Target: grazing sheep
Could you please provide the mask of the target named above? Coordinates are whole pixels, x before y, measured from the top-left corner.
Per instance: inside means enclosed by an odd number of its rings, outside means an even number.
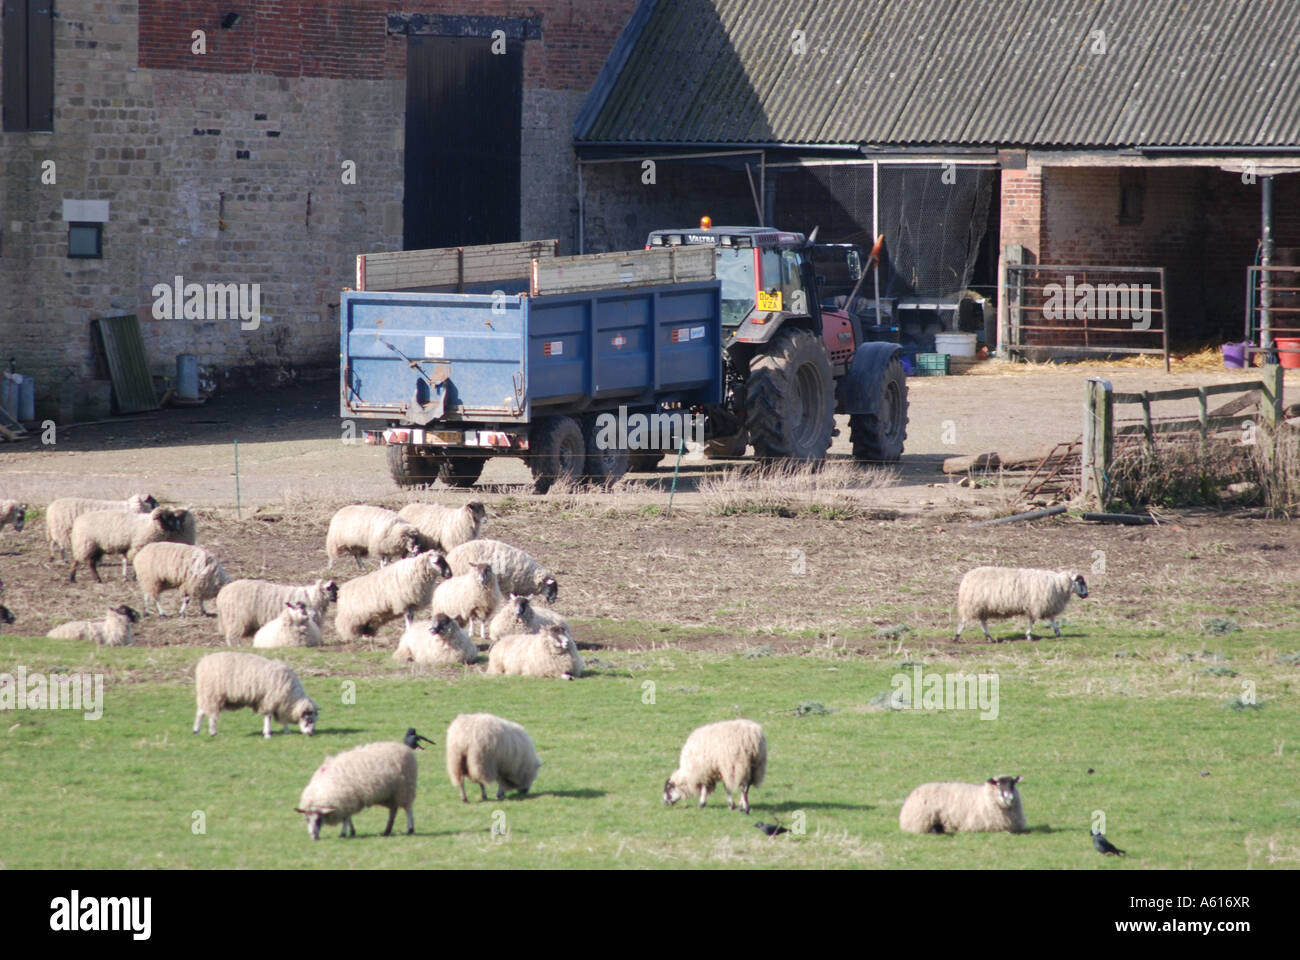
[[[62,559],[66,561],[71,548],[72,527],[77,517],[84,513],[115,510],[120,512],[144,514],[150,512],[158,506],[156,499],[150,494],[137,494],[123,501],[102,500],[81,498],[61,498],[50,503],[46,511],[46,526],[50,557],[53,559],[55,547],[59,549]]]
[[[161,592],[172,589],[180,589],[182,597],[178,615],[184,617],[190,601],[198,600],[201,614],[209,616],[203,605],[205,600],[215,598],[230,579],[215,555],[199,547],[173,542],[155,542],[142,546],[132,562],[142,591],[146,614],[152,601],[160,617],[166,616],[159,600]]]
[[[475,662],[478,656],[477,648],[469,637],[454,620],[444,614],[437,614],[431,622],[418,621],[406,629],[393,656],[394,661],[412,661],[422,664],[467,664]]]
[[[0,500],[0,530],[8,524],[12,524],[15,532],[21,532],[25,526],[26,516],[26,505],[13,500]]]
[[[445,554],[456,547],[479,537],[482,523],[486,516],[486,510],[481,502],[473,501],[459,508],[446,507],[438,504],[414,503],[408,504],[397,512],[400,517],[417,527],[421,535],[423,548],[436,550]]]
[[[73,559],[69,580],[74,582],[79,564],[85,563],[89,565],[96,582],[103,582],[97,570],[99,560],[105,555],[122,554],[125,580],[127,562],[133,560],[136,553],[146,544],[163,541],[170,535],[180,531],[184,519],[169,508],[158,507],[146,514],[136,514],[117,511],[95,511],[82,514],[74,521],[71,538]]]
[[[374,742],[356,747],[326,759],[317,769],[302,793],[295,812],[305,814],[308,832],[313,840],[319,839],[320,825],[342,823],[340,837],[356,836],[351,817],[365,808],[378,805],[388,808],[389,816],[383,835],[390,836],[398,808],[406,810],[408,835],[414,833],[413,805],[417,791],[418,764],[413,750],[402,742]]]
[[[761,785],[765,775],[768,749],[761,724],[745,719],[735,719],[701,726],[692,732],[682,748],[678,766],[665,783],[663,794],[664,803],[671,806],[684,796],[699,793],[699,807],[704,808],[708,795],[721,779],[728,795],[729,809],[736,809],[735,796],[739,794],[742,811],[747,814],[750,809],[748,794],[750,787]]]
[[[279,617],[286,603],[301,602],[315,612],[322,623],[330,602],[337,601],[339,590],[337,584],[331,580],[318,579],[311,586],[293,586],[252,579],[239,579],[226,584],[217,595],[218,627],[228,646],[245,637],[255,634],[259,628]]]
[[[1036,620],[1050,620],[1056,638],[1061,636],[1057,620],[1073,593],[1085,599],[1089,594],[1083,577],[1071,571],[1053,571],[1037,569],[986,567],[974,568],[964,575],[959,587],[957,604],[960,623],[953,640],[958,641],[968,621],[978,619],[987,640],[992,641],[987,626],[987,619],[1021,615],[1030,617],[1025,639],[1033,640],[1033,625]]]
[[[339,590],[335,623],[338,633],[346,639],[355,639],[361,636],[373,636],[382,625],[400,616],[404,616],[407,629],[413,624],[415,612],[429,605],[439,579],[451,575],[443,555],[432,551],[392,563],[381,569],[346,582]]]
[[[497,575],[499,586],[503,593],[530,596],[540,593],[548,603],[555,603],[558,591],[557,581],[550,573],[525,552],[497,540],[487,539],[476,539],[451,550],[446,557],[453,574],[459,576],[468,572],[472,563],[488,563]]]
[[[490,648],[487,673],[552,678],[573,679],[582,675],[583,663],[577,652],[575,643],[562,627],[552,626],[540,633],[520,634],[503,637]]]
[[[16,622],[16,617],[8,607],[0,603],[0,632],[2,632],[3,626],[7,624],[11,625]]]
[[[361,556],[378,557],[381,567],[392,561],[415,554],[420,550],[420,534],[417,528],[403,519],[394,511],[379,507],[364,505],[353,505],[342,508],[333,515],[328,529],[326,546],[330,568],[340,555],[349,554],[353,556],[359,568],[365,570]]]
[[[536,753],[532,739],[521,725],[489,713],[459,714],[449,726],[446,738],[447,771],[453,786],[459,788],[462,802],[468,802],[464,783],[466,779],[479,783],[482,800],[487,800],[486,783],[497,782],[497,800],[503,799],[507,789],[516,789],[521,797],[527,794],[536,778],[541,762]]]
[[[174,525],[164,538],[165,542],[185,544],[193,546],[197,543],[197,528],[196,517],[191,507],[171,508],[174,521]]]
[[[281,615],[258,629],[253,640],[253,648],[268,648],[292,646],[309,647],[321,646],[322,640],[320,627],[315,610],[298,601],[291,601],[286,604]]]
[[[902,830],[915,833],[992,832],[1021,833],[1027,831],[1027,823],[1017,786],[1022,777],[999,776],[980,784],[952,782],[932,782],[921,785],[910,793],[900,810],[899,823]]]
[[[273,717],[287,731],[289,723],[297,723],[303,735],[312,736],[320,708],[306,694],[297,675],[287,663],[241,652],[222,651],[204,656],[198,663],[195,672],[197,712],[192,733],[198,734],[204,715],[209,717],[209,736],[215,736],[219,711],[249,707],[264,717],[263,738],[270,738]]]
[[[431,601],[433,614],[444,613],[465,626],[478,619],[480,626],[480,636],[483,636],[483,626],[505,602],[497,583],[497,578],[491,567],[485,563],[471,563],[469,572],[445,581],[437,586]]]
[[[65,623],[55,627],[48,632],[47,637],[93,641],[98,645],[107,646],[123,646],[134,645],[130,626],[139,621],[140,615],[131,607],[123,605],[108,609],[104,621],[74,621]]]
[[[518,633],[540,633],[552,626],[561,627],[568,636],[574,636],[566,620],[559,614],[552,610],[535,606],[527,596],[511,595],[509,599],[492,618],[488,626],[488,638],[493,644],[505,636]]]

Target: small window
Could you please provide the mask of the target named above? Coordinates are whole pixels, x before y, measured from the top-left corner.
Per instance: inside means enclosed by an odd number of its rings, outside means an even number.
[[[1142,224],[1145,187],[1145,170],[1120,170],[1120,195],[1119,223],[1127,225]]]
[[[85,258],[98,259],[102,258],[102,223],[80,223],[75,222],[69,223],[68,232],[68,258]]]

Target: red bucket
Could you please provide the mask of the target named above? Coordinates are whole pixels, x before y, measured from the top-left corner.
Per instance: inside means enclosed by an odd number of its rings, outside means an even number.
[[[1278,354],[1280,366],[1286,369],[1300,369],[1300,338],[1285,337],[1274,338],[1274,344],[1279,350]],[[1295,351],[1293,352],[1281,352],[1283,351]]]

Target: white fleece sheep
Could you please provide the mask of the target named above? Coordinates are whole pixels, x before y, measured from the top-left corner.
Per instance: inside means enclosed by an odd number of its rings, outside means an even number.
[[[540,633],[518,634],[503,637],[490,648],[487,673],[552,678],[573,679],[582,675],[583,664],[572,638],[561,628],[553,626]]]
[[[1030,619],[1025,639],[1033,640],[1033,625],[1036,620],[1049,620],[1056,637],[1060,637],[1058,619],[1073,592],[1082,598],[1089,596],[1084,577],[1071,571],[1056,571],[1022,568],[1005,568],[985,566],[973,569],[964,575],[959,587],[957,606],[960,623],[952,640],[958,641],[968,621],[977,620],[983,629],[986,640],[992,641],[987,625],[987,619],[1026,615]]]
[[[27,506],[14,500],[0,500],[0,529],[11,523],[15,532],[21,532],[25,526]]]
[[[910,793],[900,811],[899,822],[902,830],[915,833],[994,832],[1021,833],[1027,831],[1027,824],[1017,784],[1021,777],[1000,776],[979,784],[952,782],[932,782],[921,785]]]
[[[464,626],[476,620],[480,623],[480,637],[484,631],[483,625],[504,605],[504,599],[498,584],[496,574],[487,563],[472,563],[467,574],[453,577],[439,584],[434,592],[431,603],[433,615],[445,614]]]
[[[113,510],[130,513],[147,513],[158,506],[156,499],[150,494],[137,494],[123,501],[104,500],[81,498],[59,498],[50,503],[46,511],[46,529],[51,560],[57,547],[65,562],[71,549],[72,527],[77,517],[84,513]]]
[[[417,611],[428,606],[439,580],[450,575],[445,559],[440,554],[431,551],[396,562],[347,582],[339,590],[335,624],[339,635],[349,640],[364,636],[373,636],[382,625],[400,616],[405,617],[405,627],[410,627]]]
[[[260,627],[255,633],[252,646],[256,648],[269,648],[293,646],[308,647],[318,647],[322,644],[321,629],[316,611],[300,601],[289,601],[280,616]]]
[[[409,556],[417,552],[420,546],[420,534],[417,528],[403,519],[394,511],[379,507],[366,505],[352,505],[341,508],[333,515],[328,529],[326,547],[330,568],[339,556],[348,554],[353,556],[359,568],[365,570],[361,556],[378,557],[381,567],[394,560]]]
[[[672,805],[684,796],[699,794],[699,807],[704,807],[709,794],[720,779],[728,795],[729,809],[736,809],[735,797],[739,795],[742,812],[748,813],[750,809],[748,795],[750,787],[761,785],[766,772],[767,748],[764,732],[760,724],[746,719],[734,719],[701,726],[690,734],[681,751],[678,766],[665,783],[663,795],[664,804]]]
[[[133,645],[131,625],[139,621],[139,614],[131,607],[125,605],[109,608],[103,621],[73,621],[56,626],[48,632],[47,637],[86,640],[104,646],[124,646]]]
[[[161,592],[172,589],[180,589],[182,597],[178,615],[184,617],[190,601],[197,600],[202,614],[208,615],[203,605],[204,601],[215,598],[230,580],[216,555],[202,548],[175,542],[155,542],[142,546],[132,562],[144,599],[145,613],[152,601],[160,617],[166,616],[159,600]]]
[[[552,610],[534,605],[527,596],[511,595],[489,622],[487,633],[489,639],[493,644],[506,635],[525,633],[540,633],[553,626],[561,628],[568,636],[573,637],[572,631],[564,617]]]
[[[107,555],[121,554],[124,558],[124,580],[126,576],[126,564],[133,559],[138,551],[147,544],[166,540],[168,536],[180,532],[184,517],[167,507],[158,507],[146,514],[137,514],[118,511],[94,511],[80,515],[74,522],[71,536],[73,560],[69,579],[74,582],[79,564],[87,563],[97,583],[102,581],[97,568],[100,559]]]
[[[263,736],[270,739],[273,718],[287,729],[290,723],[297,723],[302,733],[310,737],[314,731],[319,708],[306,694],[296,673],[284,662],[236,651],[221,651],[204,656],[195,667],[197,713],[192,733],[198,734],[204,715],[209,717],[209,736],[215,736],[219,711],[249,707],[264,717]]]
[[[475,662],[478,656],[478,649],[469,637],[454,620],[444,614],[438,614],[430,621],[417,621],[406,629],[393,656],[393,660],[435,665],[448,664],[467,664]]]
[[[320,825],[342,823],[341,837],[356,836],[351,817],[365,808],[376,805],[386,807],[390,813],[383,835],[391,834],[398,808],[405,809],[407,816],[407,834],[414,834],[413,804],[417,793],[418,766],[414,750],[400,742],[375,742],[353,748],[324,760],[302,792],[296,811],[305,815],[309,836],[319,840]]]
[[[4,625],[11,625],[16,622],[16,618],[10,609],[2,604],[0,604],[0,632],[2,632]]]
[[[468,802],[464,783],[466,779],[480,784],[481,800],[487,800],[486,783],[497,782],[497,800],[503,799],[507,789],[517,790],[520,797],[527,794],[536,778],[541,762],[536,753],[532,739],[521,725],[489,713],[459,714],[449,726],[446,739],[447,772],[453,786],[459,788],[462,801]]]
[[[497,540],[489,539],[476,539],[451,550],[446,557],[454,575],[459,576],[468,572],[472,563],[488,563],[497,575],[499,587],[503,593],[530,596],[540,593],[548,603],[555,603],[558,591],[556,578],[524,551]]]
[[[411,503],[398,510],[398,516],[417,527],[421,535],[423,548],[436,550],[444,554],[462,544],[478,538],[481,533],[481,526],[487,512],[481,502],[473,501],[457,508],[427,503]]]
[[[197,523],[195,515],[191,507],[170,508],[176,525],[169,529],[164,539],[165,542],[179,543],[194,546],[197,542]]]
[[[278,618],[288,602],[301,602],[316,612],[318,621],[322,623],[330,603],[338,599],[339,586],[332,580],[319,579],[309,586],[298,586],[251,579],[233,580],[222,588],[217,596],[218,628],[229,645],[247,636],[254,635],[260,627]]]

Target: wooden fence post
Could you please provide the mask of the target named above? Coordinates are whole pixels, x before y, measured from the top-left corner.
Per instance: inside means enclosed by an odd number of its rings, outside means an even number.
[[[1113,439],[1113,408],[1112,387],[1109,381],[1098,378],[1089,378],[1086,383],[1085,416],[1081,463],[1081,496],[1086,503],[1104,511],[1109,498],[1109,476]]]

